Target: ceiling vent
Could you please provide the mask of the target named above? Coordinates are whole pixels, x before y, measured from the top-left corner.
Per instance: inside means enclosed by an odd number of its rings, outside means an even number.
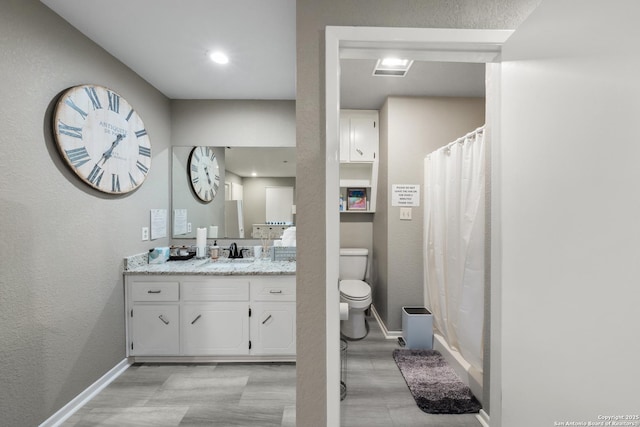
[[[374,76],[380,76],[403,77],[407,74],[410,68],[413,63],[413,60],[406,59],[390,58],[384,58],[378,60],[372,74]]]

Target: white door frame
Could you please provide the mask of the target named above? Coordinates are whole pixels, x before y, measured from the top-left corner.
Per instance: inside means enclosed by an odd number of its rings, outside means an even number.
[[[338,263],[340,218],[336,203],[339,198],[339,122],[340,100],[340,58],[359,59],[376,58],[385,52],[416,59],[435,61],[487,63],[487,75],[491,80],[488,84],[487,128],[491,130],[491,195],[491,370],[490,375],[491,387],[490,406],[492,427],[501,427],[501,406],[500,391],[501,377],[500,362],[501,346],[500,301],[501,291],[500,210],[499,118],[500,56],[502,46],[514,31],[506,30],[438,29],[371,27],[341,27],[327,26],[325,37],[325,56],[326,178],[325,200],[326,208],[326,330],[327,426],[340,426],[340,401],[339,397],[340,365],[339,342],[340,325],[339,314]]]

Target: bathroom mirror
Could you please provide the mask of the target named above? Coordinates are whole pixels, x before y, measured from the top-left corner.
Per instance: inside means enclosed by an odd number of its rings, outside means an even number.
[[[194,147],[190,146],[173,146],[172,151],[172,196],[171,225],[173,238],[193,239],[196,235],[196,229],[200,227],[208,228],[208,238],[231,238],[235,239],[252,238],[253,224],[265,224],[268,220],[295,224],[295,177],[296,173],[295,156],[295,147],[213,147],[220,169],[220,189],[212,201],[206,204],[197,198],[191,189],[188,176],[188,166],[189,156]],[[271,206],[275,206],[280,213],[272,214]],[[176,228],[176,218],[183,226]],[[216,231],[218,236],[212,236]]]

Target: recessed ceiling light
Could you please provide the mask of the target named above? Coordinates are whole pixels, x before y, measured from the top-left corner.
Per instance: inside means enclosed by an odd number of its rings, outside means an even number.
[[[399,58],[391,57],[386,58],[378,60],[372,74],[375,76],[383,76],[404,77],[407,73],[411,66],[414,60],[408,59]]]
[[[257,175],[257,173],[256,172],[252,172],[251,176],[252,175],[254,177],[258,176]]]
[[[386,58],[382,58],[381,65],[391,67],[404,67],[409,63],[409,59],[403,59],[397,58],[390,57]]]
[[[209,53],[209,58],[214,62],[218,64],[226,64],[230,61],[229,60],[228,56],[224,53],[220,51],[214,51]]]

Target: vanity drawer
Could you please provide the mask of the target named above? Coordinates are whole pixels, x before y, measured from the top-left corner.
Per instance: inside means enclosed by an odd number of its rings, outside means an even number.
[[[295,276],[285,276],[263,277],[255,278],[251,280],[251,286],[252,300],[257,301],[296,301],[296,285]]]
[[[214,280],[192,281],[183,281],[181,285],[182,301],[249,301],[249,280],[245,277],[226,277]]]
[[[132,296],[134,301],[145,301],[149,302],[162,301],[179,301],[179,282],[175,282],[134,282],[132,285]]]

